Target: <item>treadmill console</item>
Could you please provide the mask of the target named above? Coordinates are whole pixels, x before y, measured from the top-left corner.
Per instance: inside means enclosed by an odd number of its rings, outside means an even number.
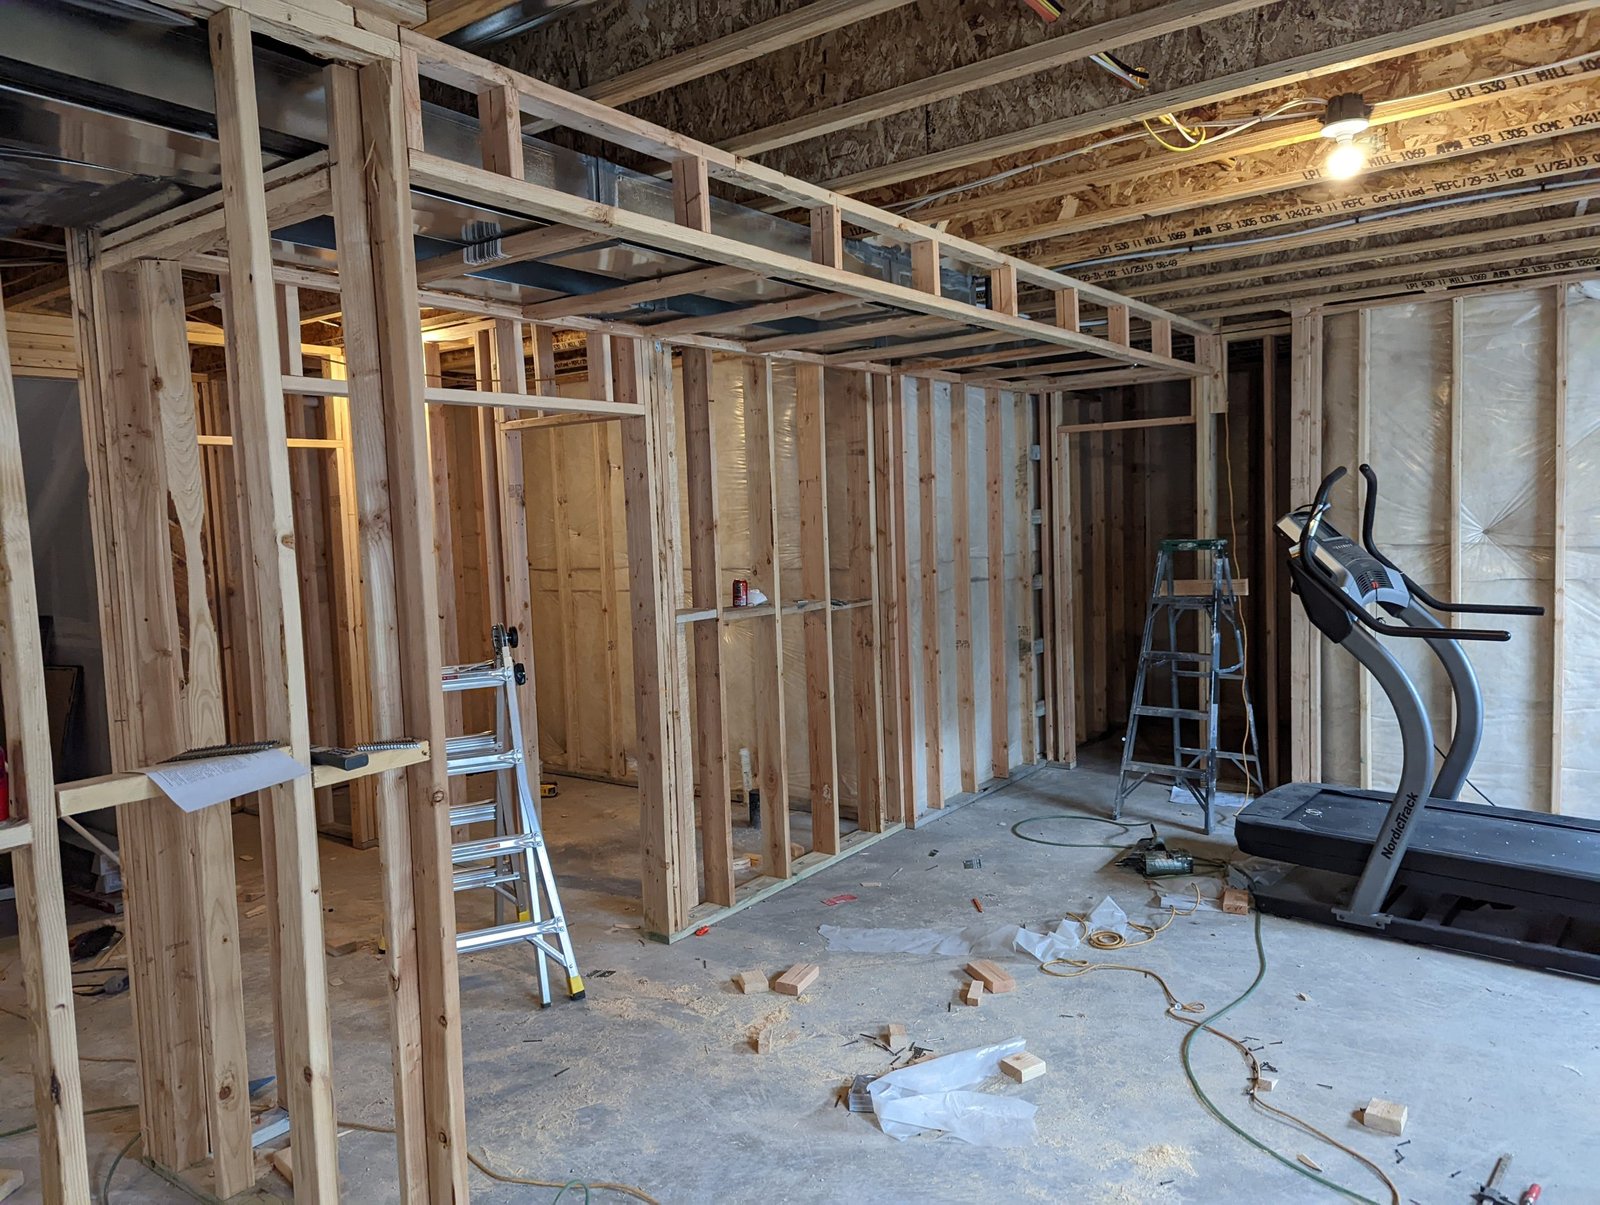
[[[1375,558],[1357,543],[1341,533],[1324,517],[1312,535],[1312,554],[1340,590],[1362,608],[1376,603],[1402,610],[1411,602],[1410,593],[1401,574]],[[1291,543],[1291,560],[1299,556],[1299,542],[1310,511],[1298,510],[1284,516],[1277,525],[1279,530]]]

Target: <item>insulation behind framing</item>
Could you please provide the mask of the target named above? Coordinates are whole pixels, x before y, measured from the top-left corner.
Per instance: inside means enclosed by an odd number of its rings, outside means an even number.
[[[927,452],[919,444],[918,385],[903,380],[907,546],[909,595],[905,607],[909,645],[913,787],[920,811],[929,806],[925,744],[922,574],[925,562],[938,580],[936,659],[943,757],[939,801],[962,793],[955,606],[958,589],[970,592],[974,771],[979,785],[1021,763],[1024,703],[1018,667],[1024,644],[1020,551],[1024,528],[1016,480],[1029,469],[1018,395],[1001,394],[999,432],[988,431],[987,395],[980,389],[964,389],[957,411],[949,383],[931,384],[937,553],[923,560],[919,474]],[[617,424],[591,424],[524,433],[535,632],[534,643],[542,756],[550,770],[632,779],[635,735],[625,534]],[[745,424],[745,361],[729,358],[715,360],[712,381],[712,426],[718,478],[719,546],[724,594],[734,578],[753,579]],[[785,605],[801,600],[795,365],[780,361],[771,364],[777,502],[777,551]],[[835,597],[847,602],[851,542],[858,534],[850,512],[846,466],[861,418],[847,397],[845,374],[829,372],[825,387],[830,556]],[[740,750],[747,747],[760,771],[752,658],[768,647],[764,621],[727,623],[721,655],[731,783],[738,790]],[[799,615],[782,619],[789,784],[792,798],[801,803],[810,795],[803,625]],[[1005,574],[1005,640],[999,653],[1007,670],[1007,766],[994,766],[989,603],[990,568]],[[963,420],[967,446],[968,563],[957,570],[954,561],[951,443],[956,416]],[[835,698],[849,701],[858,675],[850,610],[834,614]],[[1000,438],[1004,549],[990,563],[988,440]],[[836,724],[841,797],[851,802],[858,794],[856,734],[846,705]],[[613,555],[610,567],[600,565],[601,503],[609,505]],[[611,673],[620,675],[620,705],[612,723],[605,698]],[[601,590],[609,591],[611,631],[599,605]],[[587,383],[573,382],[562,391],[581,394]]]
[[[1462,617],[1461,624],[1508,628],[1510,643],[1472,642],[1464,645],[1478,672],[1486,705],[1483,742],[1464,799],[1539,810],[1550,808],[1556,684],[1554,594],[1557,520],[1558,302],[1555,290],[1546,288],[1397,305],[1333,316],[1326,322],[1323,470],[1370,461],[1381,481],[1375,539],[1424,589],[1449,600],[1546,607],[1545,617]],[[1600,304],[1580,286],[1566,291],[1566,563],[1564,709],[1563,812],[1600,814],[1592,792],[1600,726],[1592,718],[1600,692],[1570,667],[1592,662],[1600,629],[1591,620],[1600,604],[1600,492],[1593,469],[1600,415]],[[1398,779],[1402,752],[1392,711],[1380,691],[1344,652],[1323,641],[1322,723],[1325,779],[1387,788]],[[1436,659],[1418,640],[1385,642],[1414,680],[1432,717],[1436,747],[1447,748],[1453,721],[1448,683]],[[1342,484],[1332,520],[1351,535],[1359,532],[1355,489]]]

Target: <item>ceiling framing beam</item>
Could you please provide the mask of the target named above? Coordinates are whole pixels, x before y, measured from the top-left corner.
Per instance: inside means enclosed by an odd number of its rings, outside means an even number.
[[[1376,246],[1367,245],[1351,251],[1316,257],[1307,257],[1145,285],[1131,290],[1132,294],[1190,297],[1205,294],[1221,286],[1268,277],[1310,272],[1324,272],[1349,265],[1466,250],[1504,241],[1540,239],[1555,235],[1600,228],[1600,213],[1587,213],[1521,225],[1510,225],[1462,234]],[[1165,304],[1184,304],[1170,299]]]
[[[1591,0],[1503,0],[1421,24],[1393,30],[1357,42],[1332,46],[1274,62],[1260,63],[1225,76],[1165,90],[1154,88],[1141,93],[1137,99],[1031,125],[1026,128],[916,156],[830,180],[826,186],[847,195],[958,170],[1136,124],[1172,112],[1221,103],[1271,87],[1297,83],[1546,18],[1556,17],[1593,7]]]
[[[1166,216],[1139,220],[1092,232],[1088,237],[1041,243],[1033,253],[1044,262],[1075,263],[1228,236],[1252,236],[1317,220],[1419,205],[1476,193],[1516,188],[1593,170],[1596,165],[1592,135],[1525,142],[1500,150],[1360,179],[1336,189],[1325,184],[1221,205],[1206,205]]]
[[[1533,90],[1574,84],[1600,75],[1600,54],[1591,53],[1600,31],[1600,14],[1585,14],[1471,42],[1445,46],[1364,67],[1319,81],[1319,91],[1327,96],[1351,91],[1376,100],[1370,120],[1376,128],[1493,101],[1503,104],[1508,97]],[[1321,139],[1321,118],[1308,116],[1301,120],[1279,120],[1220,136],[1179,156],[1159,153],[1149,138],[1097,147],[1092,141],[1074,149],[1073,157],[1027,176],[916,208],[915,213],[923,221],[948,221],[951,228],[973,238],[984,225],[1000,230],[1006,223],[983,219],[999,211],[1019,215],[1025,205],[1036,205],[1036,222],[1062,214],[1066,196],[1160,174],[1180,163],[1187,170]],[[1207,120],[1245,122],[1303,98],[1303,89],[1273,88],[1204,115]]]
[[[616,107],[652,95],[905,6],[910,0],[813,0],[788,12],[705,43],[675,53],[657,61],[580,90],[581,96]],[[548,128],[547,122],[533,128]]]
[[[1173,254],[1128,260],[1081,271],[1082,277],[1123,287],[1123,282],[1211,264],[1359,240],[1439,226],[1600,199],[1600,180],[1570,183],[1558,180],[1531,186],[1510,195],[1387,214],[1381,212],[1369,217],[1342,219],[1306,230],[1253,241],[1199,247],[1191,250],[1174,249]]]
[[[1106,188],[1093,188],[1073,199],[1068,212],[1040,221],[1028,221],[1037,211],[1024,210],[1024,225],[974,232],[986,245],[1015,246],[1183,212],[1199,205],[1216,205],[1322,186],[1333,197],[1353,186],[1327,176],[1323,146],[1293,144],[1232,164],[1218,164],[1196,169],[1175,165],[1160,174]],[[1539,120],[1529,121],[1530,98],[1520,95],[1505,103],[1485,103],[1457,116],[1445,138],[1435,122],[1420,118],[1415,131],[1392,127],[1390,146],[1371,156],[1357,187],[1383,187],[1392,174],[1461,159],[1488,161],[1512,150],[1600,131],[1600,71],[1600,67],[1581,85],[1560,84],[1560,93],[1543,95]]]
[[[1273,0],[1177,0],[1082,29],[1075,29],[996,56],[736,136],[721,145],[738,154],[753,154],[808,140],[993,85],[1067,65],[1116,48],[1140,42],[1277,2]]]
[[[1210,316],[1213,310],[1222,309],[1233,312],[1239,303],[1260,301],[1270,303],[1266,308],[1288,308],[1290,294],[1326,291],[1343,287],[1400,282],[1396,287],[1404,287],[1403,282],[1433,275],[1451,275],[1469,272],[1494,264],[1558,255],[1568,260],[1600,251],[1600,236],[1544,244],[1538,247],[1514,246],[1449,258],[1432,258],[1405,265],[1391,265],[1338,275],[1319,275],[1312,278],[1267,284],[1233,291],[1204,295],[1203,300],[1191,307],[1192,311]]]

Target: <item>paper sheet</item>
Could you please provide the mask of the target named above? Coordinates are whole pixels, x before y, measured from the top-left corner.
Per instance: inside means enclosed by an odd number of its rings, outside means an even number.
[[[190,812],[307,775],[311,771],[280,748],[145,767],[141,769],[180,809]]]

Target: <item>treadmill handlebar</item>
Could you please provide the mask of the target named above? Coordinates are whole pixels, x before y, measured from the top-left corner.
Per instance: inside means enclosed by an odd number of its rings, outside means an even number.
[[[1378,548],[1373,535],[1378,489],[1377,475],[1369,464],[1361,464],[1359,470],[1366,482],[1366,489],[1362,533],[1363,544],[1369,553],[1387,567],[1399,573],[1411,594],[1431,609],[1441,613],[1506,615],[1513,616],[1543,616],[1546,610],[1541,606],[1500,606],[1489,604],[1471,604],[1449,603],[1436,598],[1416,583]]]
[[[1432,640],[1471,640],[1505,642],[1510,641],[1510,633],[1505,630],[1457,628],[1428,628],[1386,623],[1376,619],[1363,607],[1348,597],[1333,580],[1331,574],[1314,556],[1317,544],[1316,531],[1331,504],[1328,496],[1334,486],[1347,475],[1347,467],[1339,466],[1327,475],[1319,486],[1296,547],[1302,579],[1314,585],[1365,627],[1378,634],[1393,637]],[[1369,495],[1366,517],[1370,520],[1374,503]],[[1413,584],[1397,568],[1409,589]],[[1371,473],[1370,466],[1362,466],[1366,473]],[[1391,569],[1396,567],[1379,556]],[[1375,474],[1368,481],[1375,481]]]

